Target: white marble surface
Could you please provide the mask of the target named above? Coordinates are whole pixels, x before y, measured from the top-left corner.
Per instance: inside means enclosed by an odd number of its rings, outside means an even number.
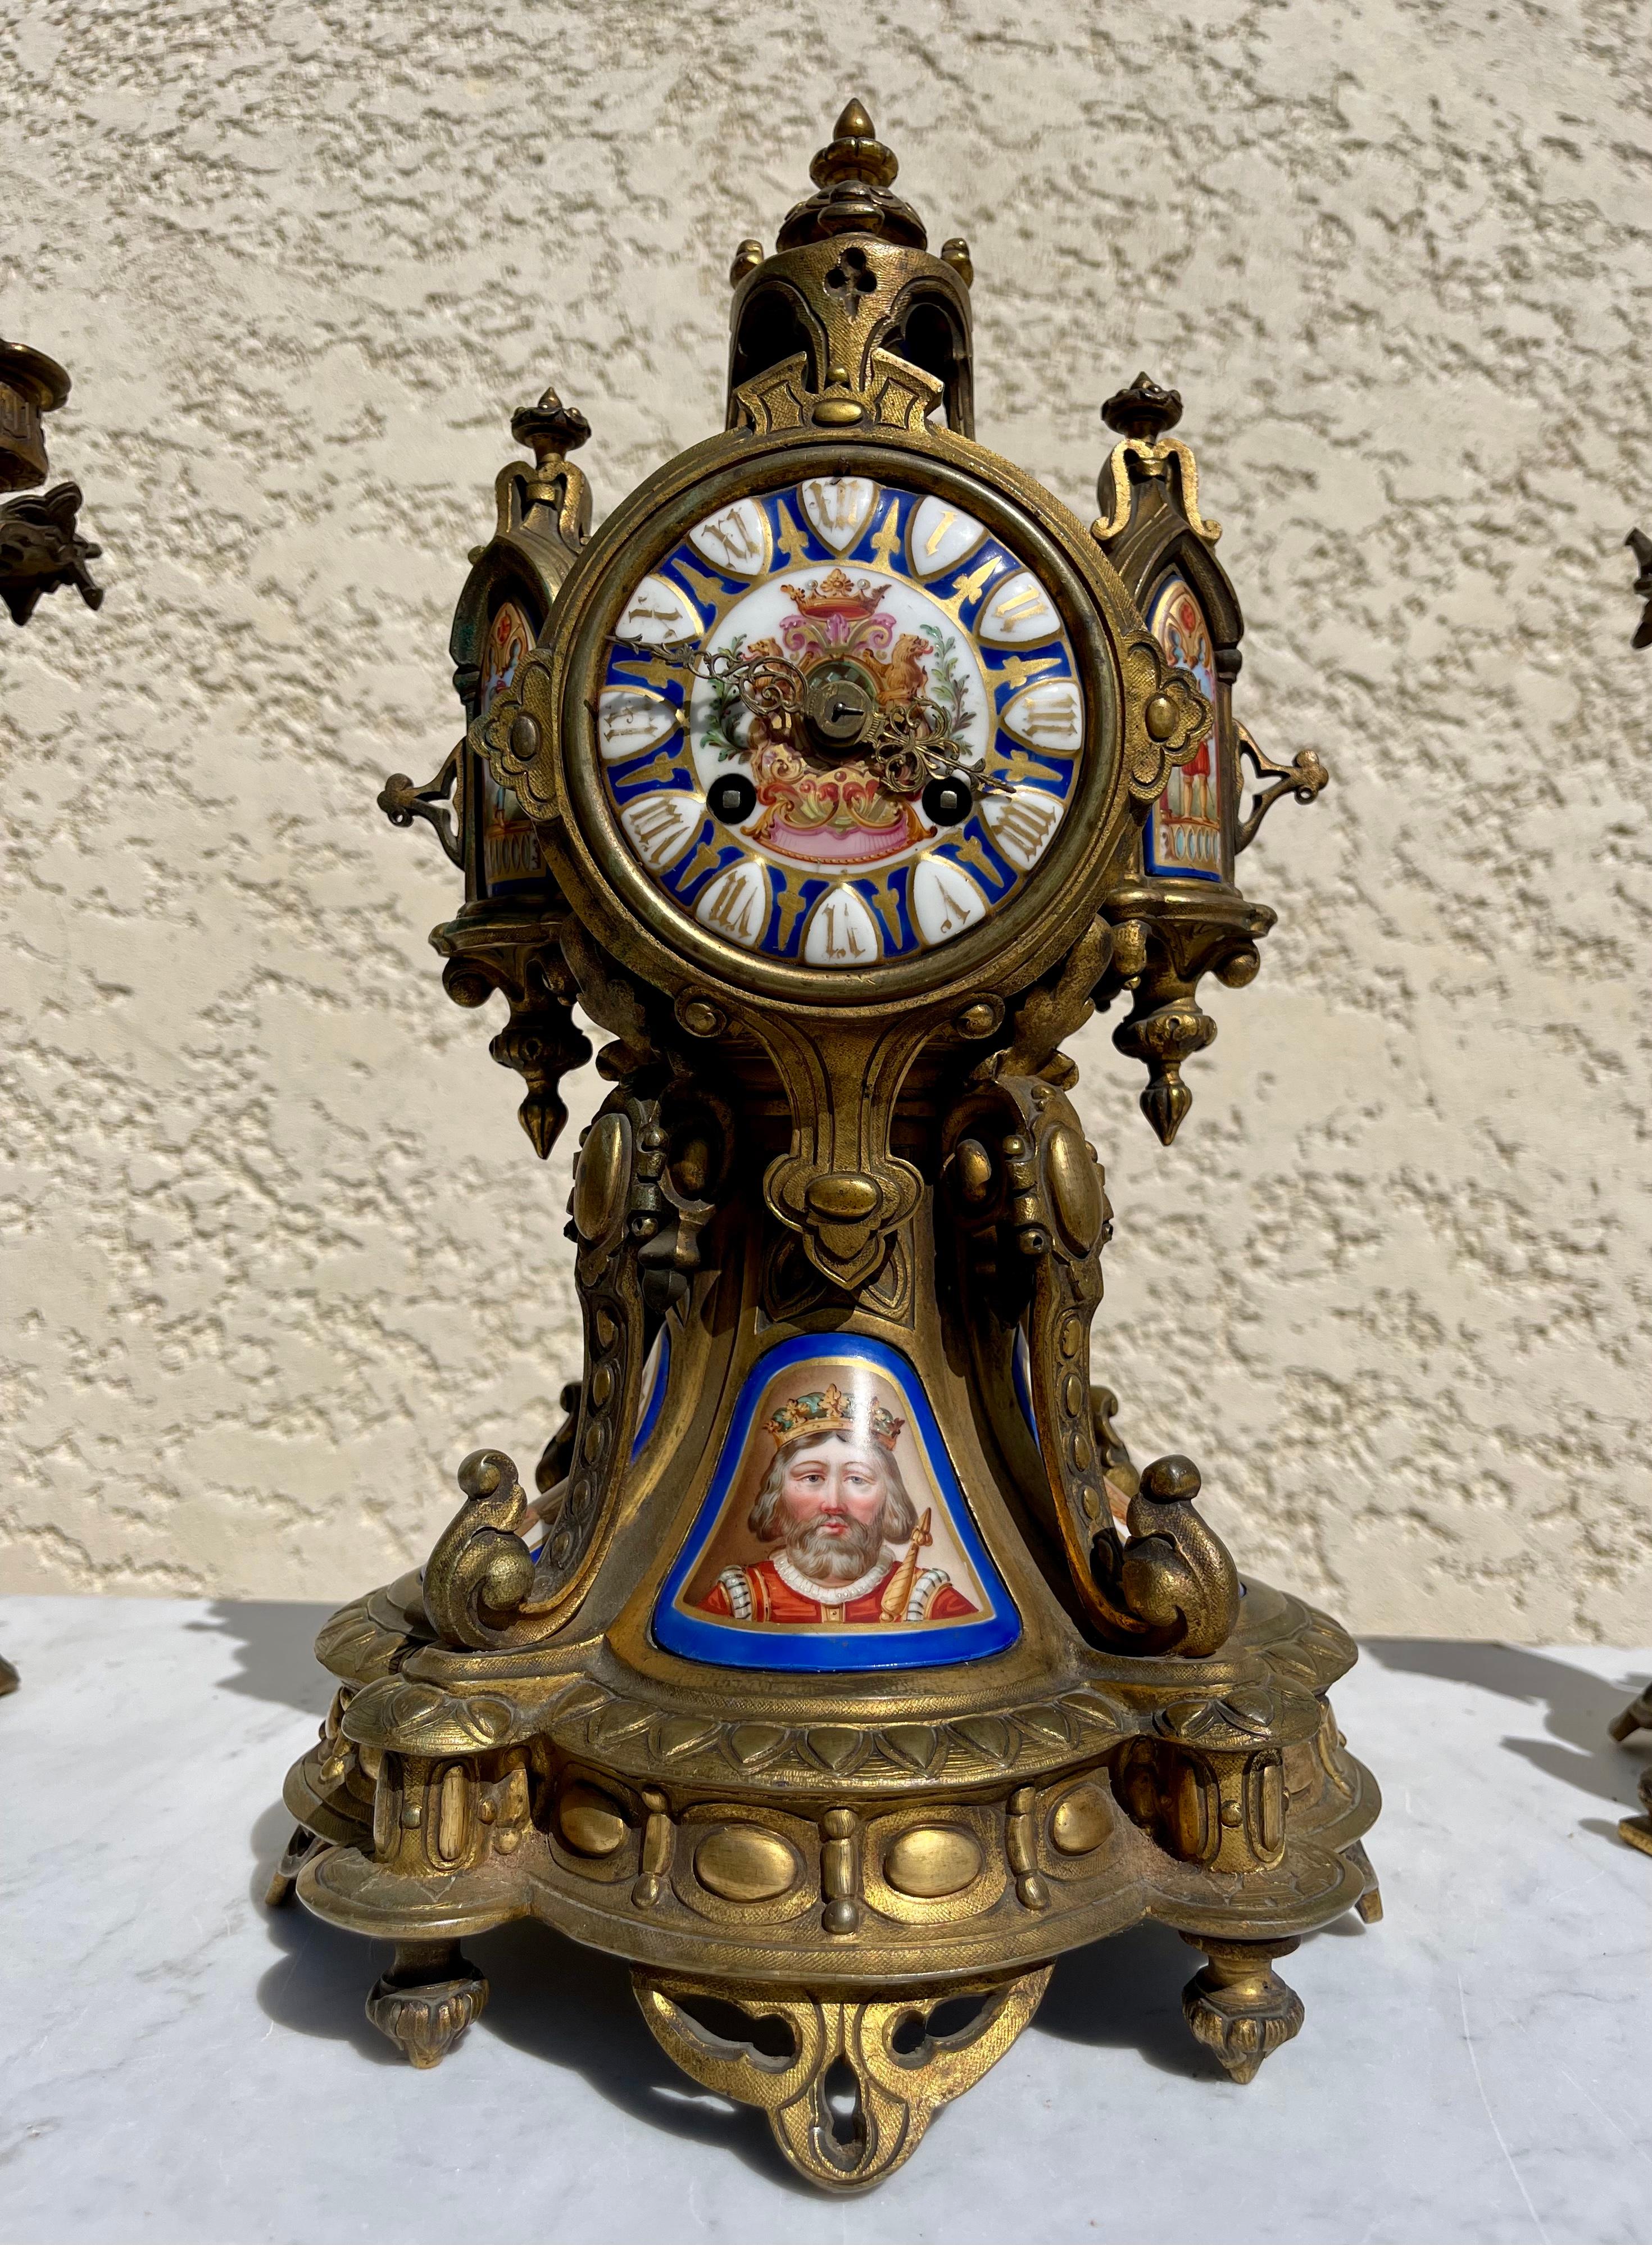
[[[4,1937],[0,2001],[0,2238],[299,2245],[392,2237],[403,2245],[475,2235],[624,2245],[692,2239],[964,2245],[1645,2245],[1652,2228],[1652,1863],[1615,1839],[1642,1757],[1609,1744],[1604,1726],[1652,1668],[1652,1654],[1394,1641],[1371,1645],[1337,1698],[1343,1723],[1388,1795],[1371,1842],[1388,1916],[1368,1931],[1351,1917],[1307,1943],[1283,1968],[1307,2005],[1305,2031],[1242,2090],[1221,2077],[1182,2029],[1178,1991],[1196,1960],[1174,1936],[1150,1928],[1062,1962],[1036,2022],[998,2069],[939,2119],[913,2162],[872,2197],[836,2206],[792,2183],[760,2118],[695,2090],[657,2052],[631,2001],[624,1969],[529,1926],[472,1944],[494,1985],[490,2012],[439,2071],[415,2074],[365,2022],[362,2000],[383,1951],[256,1899],[287,1829],[275,1792],[327,1697],[308,1649],[321,1607],[21,1597],[0,1601],[0,1644],[24,1671],[24,1691],[0,1705]]]

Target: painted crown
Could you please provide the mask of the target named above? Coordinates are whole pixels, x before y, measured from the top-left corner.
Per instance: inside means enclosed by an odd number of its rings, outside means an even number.
[[[863,579],[856,584],[840,567],[833,567],[825,577],[809,587],[782,586],[782,589],[792,600],[799,613],[807,616],[829,616],[837,614],[851,617],[869,616],[877,609],[887,588],[873,580]]]
[[[764,1424],[764,1430],[780,1444],[802,1433],[820,1436],[836,1433],[852,1433],[869,1436],[881,1447],[891,1452],[904,1421],[866,1395],[845,1395],[834,1382],[826,1388],[788,1399]]]

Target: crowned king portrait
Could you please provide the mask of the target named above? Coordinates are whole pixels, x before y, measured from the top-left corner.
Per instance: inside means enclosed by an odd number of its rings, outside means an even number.
[[[748,1532],[771,1554],[754,1563],[725,1567],[700,1603],[702,1611],[740,1622],[782,1624],[919,1624],[966,1618],[980,1611],[940,1567],[923,1565],[921,1554],[931,1541],[931,1512],[918,1513],[904,1485],[895,1452],[904,1421],[865,1389],[846,1394],[834,1383],[783,1401],[761,1430],[775,1442],[775,1455],[748,1514]]]

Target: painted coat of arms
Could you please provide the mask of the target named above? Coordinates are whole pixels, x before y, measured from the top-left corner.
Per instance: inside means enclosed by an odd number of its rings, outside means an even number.
[[[842,678],[856,686],[881,710],[926,700],[944,712],[951,735],[966,736],[973,714],[956,640],[936,622],[905,630],[890,604],[892,586],[835,568],[809,584],[784,583],[779,589],[789,606],[775,634],[748,641],[737,633],[720,649],[749,661],[767,657],[787,661],[809,680]],[[902,854],[935,833],[914,803],[885,791],[871,765],[851,756],[834,769],[802,756],[792,740],[772,730],[761,710],[748,715],[742,731],[734,720],[732,689],[714,684],[702,743],[722,760],[741,759],[748,769],[762,815],[748,837],[780,855],[807,864],[844,865],[871,864]]]

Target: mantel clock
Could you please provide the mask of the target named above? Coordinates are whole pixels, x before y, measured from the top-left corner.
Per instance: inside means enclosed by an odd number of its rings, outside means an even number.
[[[1247,982],[1273,915],[1240,893],[1234,865],[1274,797],[1324,783],[1317,756],[1268,763],[1234,714],[1241,622],[1170,393],[1141,377],[1103,409],[1117,436],[1091,526],[972,435],[969,250],[928,241],[862,105],[850,104],[770,255],[747,241],[735,258],[728,428],[663,466],[590,535],[581,417],[549,393],[512,424],[536,457],[501,475],[497,536],[475,555],[452,640],[466,733],[432,783],[393,777],[380,800],[396,824],[428,819],[465,876],[466,903],[432,938],[459,1004],[508,1003],[493,1053],[525,1079],[523,1123],[542,1156],[565,1120],[558,1082],[592,1055],[574,1009],[607,1034],[595,1064],[612,1089],[579,1147],[569,1213],[586,1358],[528,1491],[498,1449],[465,1459],[461,1506],[421,1569],[336,1614],[317,1645],[339,1688],[319,1742],[288,1779],[298,1829],[271,1894],[397,1947],[369,2011],[417,2065],[434,2065],[486,2000],[463,1937],[527,1915],[628,1960],[649,2027],[694,2079],[765,2110],[786,2159],[829,2190],[865,2188],[912,2153],[936,2106],[965,2090],[1019,2035],[1061,1951],[1156,1916],[1205,1953],[1183,2000],[1191,2029],[1242,2082],[1302,2023],[1275,1960],[1340,1912],[1379,1909],[1362,1840],[1378,1803],[1325,1698],[1355,1650],[1334,1620],[1238,1572],[1196,1505],[1201,1475],[1185,1456],[1133,1466],[1090,1359],[1112,1211],[1061,1046],[1100,1007],[1128,1001],[1114,1041],[1148,1068],[1143,1109],[1167,1144],[1188,1109],[1181,1064],[1213,1036],[1199,981]]]

